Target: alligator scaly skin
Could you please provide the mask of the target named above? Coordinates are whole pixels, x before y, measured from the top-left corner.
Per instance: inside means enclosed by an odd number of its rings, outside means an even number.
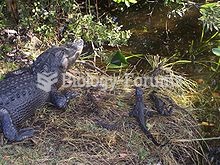
[[[6,138],[10,141],[19,141],[33,136],[34,130],[31,128],[27,128],[19,129],[19,126],[32,116],[36,110],[44,105],[49,102],[57,107],[62,109],[66,108],[68,102],[71,98],[75,97],[75,93],[68,92],[64,93],[57,91],[62,84],[62,73],[65,73],[69,67],[73,64],[81,53],[83,48],[83,40],[80,39],[72,43],[67,44],[59,47],[53,47],[49,49],[43,53],[34,61],[33,65],[27,68],[22,68],[18,70],[8,73],[2,81],[0,81],[0,128]],[[44,73],[57,74],[58,81],[51,85],[51,91],[46,91],[39,88],[38,74],[42,74]]]
[[[144,105],[143,96],[143,91],[140,87],[136,87],[135,92],[135,103],[133,109],[129,114],[131,116],[135,117],[138,122],[141,129],[150,140],[157,146],[163,147],[168,143],[162,144],[158,143],[151,133],[148,129],[146,125],[146,118],[147,116],[151,116],[151,110],[150,112],[149,107]]]

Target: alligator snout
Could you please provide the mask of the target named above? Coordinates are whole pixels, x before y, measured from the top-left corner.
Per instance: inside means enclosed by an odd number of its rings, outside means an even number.
[[[84,43],[85,42],[81,39],[75,39],[77,40],[73,40],[75,41],[66,45],[66,46],[69,52],[68,57],[68,59],[72,61],[72,62],[76,62],[75,61],[81,53],[83,49]]]

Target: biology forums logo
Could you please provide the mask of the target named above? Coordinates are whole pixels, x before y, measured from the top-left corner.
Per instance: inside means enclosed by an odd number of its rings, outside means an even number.
[[[51,90],[52,85],[58,82],[58,73],[56,72],[44,72],[42,73],[37,73],[37,87],[42,90],[46,92],[50,92]]]

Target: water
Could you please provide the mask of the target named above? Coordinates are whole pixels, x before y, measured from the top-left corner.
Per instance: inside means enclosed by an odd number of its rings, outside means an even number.
[[[121,14],[118,19],[120,24],[124,25],[124,29],[130,29],[133,34],[129,42],[128,47],[124,47],[123,50],[130,51],[134,53],[140,53],[153,55],[168,56],[172,55],[178,51],[182,54],[186,54],[188,51],[191,44],[192,40],[198,42],[200,38],[202,29],[201,22],[198,21],[199,13],[197,8],[193,7],[182,17],[179,16],[175,18],[174,17],[168,18],[167,15],[170,8],[158,5],[153,8],[147,9],[146,8],[135,10],[134,9],[127,12]]]

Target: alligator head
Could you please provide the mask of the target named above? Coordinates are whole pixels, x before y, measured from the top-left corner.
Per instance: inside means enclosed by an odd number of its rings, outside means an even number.
[[[37,58],[35,62],[34,60],[33,66],[32,68],[34,72],[42,73],[43,72],[51,73],[52,72],[59,72],[57,73],[65,72],[77,59],[81,53],[83,48],[84,43],[82,39],[78,39],[71,43],[65,44],[61,46],[57,47],[53,47],[49,49],[43,53],[38,57]]]
[[[84,43],[82,39],[78,39],[80,40],[76,40],[72,43],[69,43],[63,46],[65,50],[65,52],[63,58],[62,63],[61,63],[63,68],[66,69],[68,69],[74,62],[75,64],[75,62],[81,53],[83,48]]]

